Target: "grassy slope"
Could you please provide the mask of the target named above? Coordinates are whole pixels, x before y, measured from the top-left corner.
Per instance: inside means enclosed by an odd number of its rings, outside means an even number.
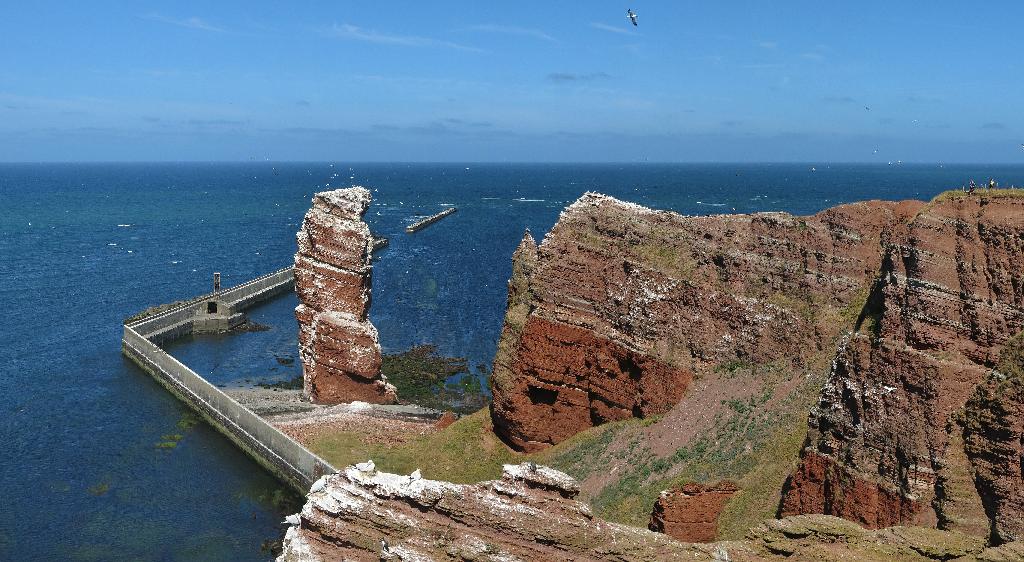
[[[462,483],[471,483],[500,477],[502,464],[520,462],[524,457],[508,448],[493,434],[489,414],[486,408],[462,418],[445,430],[419,436],[402,445],[365,444],[358,432],[340,432],[323,437],[310,444],[310,449],[337,467],[346,466],[372,458],[380,470],[394,473],[407,474],[419,468],[425,478]]]

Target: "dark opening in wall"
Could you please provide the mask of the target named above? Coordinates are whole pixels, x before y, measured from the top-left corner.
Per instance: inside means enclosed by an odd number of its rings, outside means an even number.
[[[551,405],[556,402],[558,395],[558,391],[532,386],[528,386],[528,397],[534,405],[542,404]]]
[[[618,365],[621,371],[629,376],[632,380],[637,381],[643,376],[643,370],[636,364],[632,358],[628,357],[622,357],[618,359]]]
[[[207,313],[210,314],[216,314],[218,309],[217,307],[217,303],[214,301],[212,301],[207,303]]]

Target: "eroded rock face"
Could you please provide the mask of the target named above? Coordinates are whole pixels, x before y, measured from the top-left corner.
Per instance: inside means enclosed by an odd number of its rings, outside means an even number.
[[[986,510],[992,517],[992,540],[999,543],[1024,539],[1024,333],[1011,339],[1003,351],[999,365],[979,387],[967,404],[964,428],[964,439],[967,453],[974,467],[976,480]]]
[[[300,525],[289,530],[280,561],[343,560],[366,561],[389,560],[468,560],[491,561],[588,560],[648,561],[653,560],[711,560],[711,552],[677,542],[664,535],[604,522],[593,517],[588,506],[574,499],[580,488],[572,478],[553,469],[525,464],[505,466],[502,479],[468,486],[348,467],[343,473],[327,476],[315,485],[301,513]],[[383,550],[381,539],[388,543],[387,551]]]
[[[300,301],[295,313],[299,323],[299,351],[304,373],[304,394],[315,403],[335,403],[359,400],[374,403],[391,403],[396,401],[395,390],[380,374],[381,354],[377,331],[367,318],[370,302],[371,271],[370,256],[372,237],[362,218],[371,201],[370,190],[360,187],[317,193],[297,235],[298,251],[295,257],[295,288]]]
[[[553,469],[523,465],[506,465],[502,479],[470,485],[459,485],[349,467],[340,474],[325,476],[314,485],[301,512],[287,519],[291,521],[278,562],[377,561],[522,562],[567,560],[633,562],[659,560],[758,562],[769,560],[810,561],[828,560],[891,561],[1020,561],[1024,549],[1018,542],[986,548],[984,539],[955,532],[901,526],[871,532],[854,523],[827,515],[803,515],[765,522],[751,529],[744,540],[704,544],[685,543],[659,533],[605,522],[593,517],[586,505],[573,498],[579,489],[571,478]]]
[[[654,506],[649,527],[653,531],[664,533],[685,542],[711,542],[716,539],[718,531],[718,519],[727,502],[739,489],[733,482],[724,481],[711,485],[702,485],[698,483],[690,483],[678,488],[663,492]]]
[[[780,213],[691,217],[657,211],[589,192],[569,207],[539,247],[528,233],[514,255],[507,316],[492,373],[492,416],[497,433],[519,450],[534,451],[562,441],[584,429],[606,422],[665,413],[685,394],[693,378],[731,360],[794,365],[830,346],[839,329],[840,319],[806,313],[810,306],[837,314],[847,306],[857,311],[879,267],[882,246],[895,226],[908,222],[923,202],[869,202],[840,206],[806,218]]]
[[[810,413],[808,441],[797,470],[788,483],[781,513],[829,513],[875,528],[904,523],[960,529],[959,522],[981,519],[981,501],[997,512],[1005,508],[1021,519],[1020,502],[1009,500],[1010,494],[1020,498],[1020,488],[998,470],[991,471],[993,486],[985,490],[986,463],[1020,460],[1020,426],[1011,413],[1020,406],[1019,398],[988,400],[979,385],[984,383],[1006,341],[1024,327],[1024,198],[987,196],[943,198],[922,211],[886,248],[878,283],[864,313],[861,328],[839,351],[817,407]],[[966,456],[960,436],[965,404],[972,395],[978,396],[966,419],[990,421],[968,426]],[[978,483],[989,497],[978,498],[978,492],[969,484],[968,456],[978,474]],[[965,512],[952,513],[953,505]],[[1006,426],[1004,432],[991,424]]]

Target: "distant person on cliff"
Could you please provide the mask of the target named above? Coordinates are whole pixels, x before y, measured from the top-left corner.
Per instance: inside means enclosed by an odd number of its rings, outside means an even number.
[[[973,179],[972,178],[969,182],[969,186],[968,193],[972,195],[975,191],[976,187],[976,185]]]
[[[997,188],[997,182],[993,179],[995,178],[990,178],[990,180],[988,186],[989,190]]]

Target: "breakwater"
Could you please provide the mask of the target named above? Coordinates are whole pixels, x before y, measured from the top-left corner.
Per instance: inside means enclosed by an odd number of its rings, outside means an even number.
[[[426,227],[458,211],[454,206],[441,212],[426,218],[410,225],[405,228],[407,233],[413,233]]]
[[[200,296],[148,315],[138,315],[123,325],[122,352],[177,397],[192,408],[259,463],[302,494],[322,475],[337,472],[334,467],[240,404],[161,348],[157,344],[195,332],[228,329],[244,321],[243,310],[294,287],[293,268],[287,267],[229,289]]]

